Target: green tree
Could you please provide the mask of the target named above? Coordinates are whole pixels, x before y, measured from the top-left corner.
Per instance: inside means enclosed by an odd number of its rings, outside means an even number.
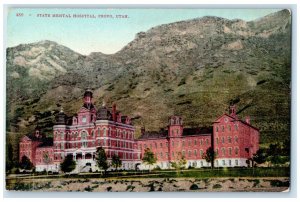
[[[261,164],[266,162],[267,158],[267,154],[266,153],[263,149],[259,149],[254,155],[253,153],[253,158],[252,156],[253,161],[257,163],[257,164]]]
[[[60,165],[60,169],[65,173],[67,173],[73,171],[76,167],[76,163],[73,159],[73,156],[71,155],[67,155],[64,160]]]
[[[30,170],[34,167],[32,163],[28,157],[24,155],[21,160],[20,164],[20,168],[27,170]]]
[[[147,164],[149,166],[149,170],[150,170],[150,166],[156,163],[157,161],[157,159],[153,152],[148,148],[146,148],[144,152],[144,157],[142,159],[143,163]]]
[[[10,170],[14,167],[13,162],[13,149],[12,144],[8,143],[7,145],[6,143],[6,172],[10,172]]]
[[[179,175],[179,171],[184,168],[185,168],[187,162],[184,155],[181,154],[181,152],[178,152],[176,156],[176,161],[171,162],[171,167],[175,169],[176,169],[177,175]]]
[[[112,158],[112,165],[115,169],[116,171],[120,166],[121,168],[122,162],[123,161],[121,161],[119,156],[115,154],[114,154]]]
[[[281,147],[279,143],[274,143],[276,144],[270,144],[268,149],[267,152],[268,156],[268,160],[270,160],[273,165],[278,166],[276,165],[281,164],[281,158],[280,156],[282,152]]]
[[[102,147],[98,147],[96,153],[96,161],[97,165],[99,168],[104,170],[104,174],[106,174],[106,172],[109,167],[107,160],[107,157],[105,151]]]
[[[209,163],[211,163],[211,169],[213,169],[214,165],[214,160],[216,157],[216,155],[212,147],[209,147],[203,155],[202,158],[204,159]]]

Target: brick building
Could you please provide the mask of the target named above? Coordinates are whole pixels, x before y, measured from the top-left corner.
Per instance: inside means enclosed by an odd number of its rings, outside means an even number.
[[[229,115],[225,113],[214,121],[211,127],[201,128],[183,128],[183,118],[179,116],[171,116],[167,127],[157,132],[146,131],[143,127],[141,137],[135,139],[135,129],[128,116],[123,116],[117,109],[115,104],[111,107],[107,107],[105,103],[97,110],[92,101],[93,94],[89,89],[84,93],[83,100],[83,105],[74,116],[68,117],[61,109],[56,118],[56,122],[53,128],[53,139],[45,137],[41,134],[38,128],[33,136],[28,135],[23,137],[20,142],[20,161],[23,155],[28,157],[34,165],[37,171],[49,170],[54,171],[59,171],[59,165],[67,155],[71,155],[77,164],[75,172],[86,172],[92,169],[93,171],[98,170],[95,160],[95,155],[97,147],[103,147],[107,155],[109,162],[114,154],[118,155],[122,161],[122,165],[121,169],[134,169],[138,166],[141,169],[148,169],[142,162],[145,149],[149,148],[154,153],[158,160],[154,167],[158,166],[163,169],[170,168],[170,162],[177,161],[180,157],[184,156],[187,161],[186,167],[207,167],[212,166],[203,157],[203,155],[209,147],[213,148],[216,154],[214,165],[220,167],[247,166],[246,160],[251,157],[259,149],[259,130],[250,124],[250,118],[247,116],[245,121],[238,118],[236,114],[236,110],[235,106],[231,106]]]

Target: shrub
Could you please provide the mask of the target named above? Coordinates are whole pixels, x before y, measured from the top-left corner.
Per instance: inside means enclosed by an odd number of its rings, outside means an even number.
[[[92,189],[89,185],[88,187],[85,187],[84,190],[89,192],[93,191],[93,187]]]
[[[108,192],[111,191],[112,187],[107,187],[107,190]]]
[[[129,191],[133,191],[133,190],[135,187],[136,186],[128,185],[126,189],[126,191],[131,190]]]
[[[193,184],[190,186],[190,190],[198,190],[199,188],[197,184]]]
[[[273,187],[289,187],[290,184],[289,181],[281,182],[283,181],[278,180],[274,180],[270,182],[270,185]]]
[[[214,184],[216,185],[213,185],[213,189],[217,189],[222,188],[222,185],[218,184]]]

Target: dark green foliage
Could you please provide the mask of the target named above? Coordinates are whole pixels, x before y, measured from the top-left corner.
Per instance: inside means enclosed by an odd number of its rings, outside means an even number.
[[[93,191],[93,187],[92,189],[89,185],[88,187],[86,187],[85,186],[84,191],[90,192]]]
[[[222,188],[222,185],[218,184],[215,184],[215,186],[214,184],[212,188],[214,189],[218,189]]]
[[[253,156],[253,158],[252,158],[254,162],[258,163],[256,164],[261,164],[265,162],[266,162],[267,158],[267,154],[263,149],[259,149]]]
[[[215,157],[216,154],[215,153],[212,147],[209,147],[203,155],[202,158],[203,158],[209,163],[211,163],[211,168],[213,168],[213,164]]]
[[[190,190],[198,190],[199,188],[197,184],[193,184],[190,186]]]
[[[7,143],[6,146],[6,170],[7,173],[10,172],[11,169],[15,166],[13,162],[13,149],[11,144],[9,143]]]
[[[110,192],[112,189],[112,187],[107,187],[107,191]]]
[[[73,159],[73,156],[71,155],[67,155],[64,160],[60,165],[60,169],[64,172],[66,173],[69,172],[73,171],[76,167],[76,163]]]
[[[20,168],[27,170],[31,170],[33,167],[33,165],[29,158],[27,156],[23,156],[20,163]]]
[[[146,148],[144,154],[143,158],[142,159],[143,163],[147,164],[147,166],[148,164],[150,169],[150,165],[152,165],[156,163],[157,159],[153,152],[148,148]]]
[[[278,180],[272,180],[271,182],[270,180],[270,185],[274,187],[289,187],[290,186],[290,182],[288,181],[283,181],[285,182]]]
[[[130,190],[128,191],[133,191],[135,187],[136,186],[128,185],[126,189],[126,191]]]
[[[122,166],[122,161],[121,161],[119,156],[115,154],[114,154],[112,158],[112,162],[111,163],[112,165],[115,169],[116,170],[120,167]]]
[[[96,153],[96,160],[97,166],[101,169],[103,169],[106,173],[106,171],[109,167],[107,160],[107,157],[105,151],[102,147],[98,147]]]

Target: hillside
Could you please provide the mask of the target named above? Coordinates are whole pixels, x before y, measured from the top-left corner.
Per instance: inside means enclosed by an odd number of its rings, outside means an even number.
[[[110,105],[114,101],[123,114],[127,114],[134,118],[134,123],[137,129],[137,137],[140,126],[145,126],[147,130],[156,130],[167,125],[167,117],[174,114],[183,116],[185,126],[209,126],[218,116],[227,111],[230,102],[237,103],[239,116],[251,115],[251,123],[261,129],[261,144],[284,140],[290,137],[290,96],[291,62],[291,17],[288,10],[284,10],[253,21],[231,20],[215,17],[206,17],[157,26],[145,32],[137,33],[136,38],[121,50],[113,55],[107,55],[100,53],[92,53],[86,56],[75,52],[68,48],[51,41],[45,41],[29,44],[23,44],[7,49],[7,129],[8,139],[16,142],[21,135],[32,131],[37,124],[44,128],[44,132],[50,134],[54,116],[58,111],[60,105],[64,106],[64,111],[70,115],[76,113],[82,103],[82,95],[85,89],[89,87],[94,90],[96,106],[100,106],[104,98]]]

